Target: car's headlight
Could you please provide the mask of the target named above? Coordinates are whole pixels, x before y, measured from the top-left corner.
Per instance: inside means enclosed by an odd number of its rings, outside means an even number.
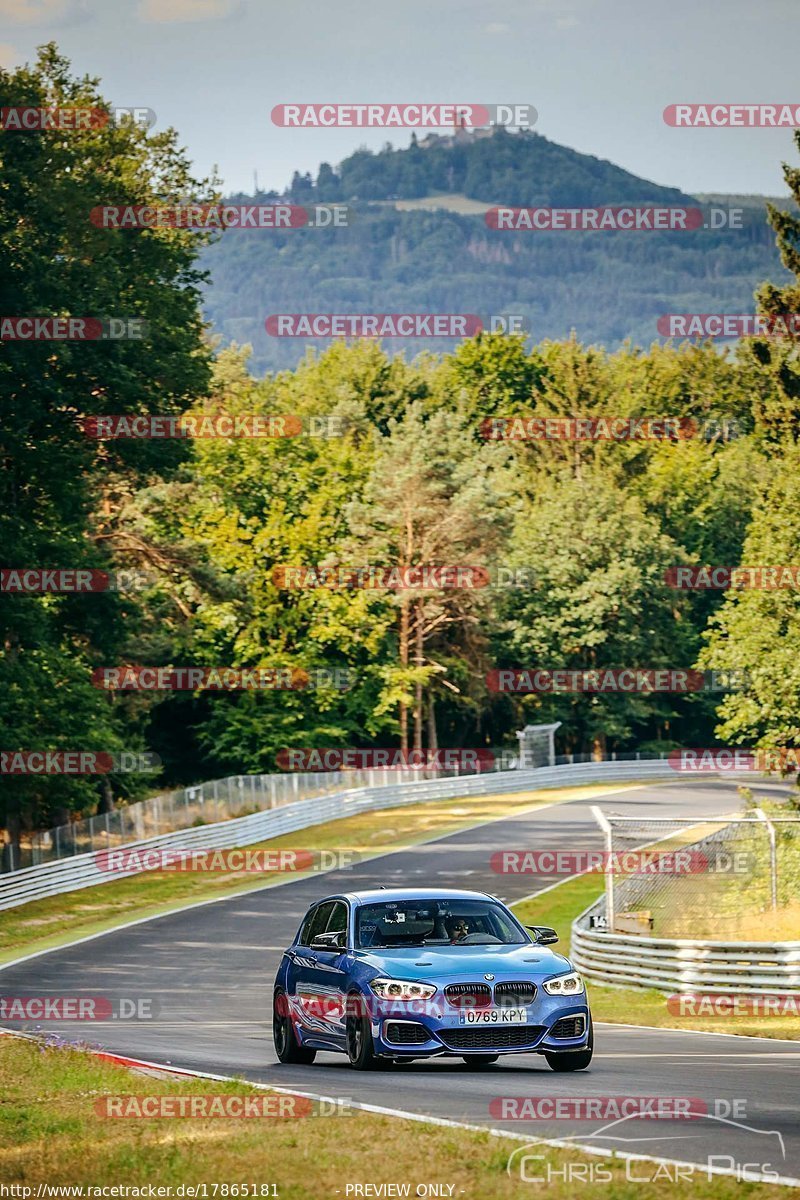
[[[379,978],[371,981],[369,985],[376,995],[383,999],[402,1000],[426,999],[432,997],[436,991],[436,985],[385,978]]]
[[[571,972],[551,979],[544,982],[542,986],[547,993],[553,995],[575,995],[584,992],[584,984],[582,978],[578,972]]]

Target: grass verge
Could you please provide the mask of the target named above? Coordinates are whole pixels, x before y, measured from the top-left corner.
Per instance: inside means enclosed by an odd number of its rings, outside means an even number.
[[[593,1014],[596,1020],[638,1025],[787,1039],[800,1039],[800,1016],[679,1017],[670,1013],[667,1007],[667,997],[656,990],[605,986],[595,982],[586,981]],[[516,916],[526,924],[543,924],[556,928],[562,938],[558,949],[569,955],[571,926],[574,919],[603,893],[603,879],[596,874],[590,873],[566,881],[541,895],[512,906]]]
[[[0,933],[0,965],[28,952],[51,949],[80,937],[108,930],[129,920],[146,919],[192,903],[255,890],[287,876],[276,873],[223,872],[216,874],[153,871],[30,903],[3,912]],[[390,852],[543,805],[596,796],[636,786],[632,782],[445,800],[404,805],[384,810],[359,814],[258,843],[257,848],[271,849],[352,850],[365,857]]]
[[[506,1173],[508,1159],[517,1143],[485,1133],[423,1124],[349,1109],[345,1115],[286,1118],[109,1118],[96,1115],[95,1105],[103,1096],[265,1095],[246,1084],[201,1080],[183,1081],[139,1075],[72,1048],[50,1048],[6,1036],[0,1039],[0,1180],[27,1187],[35,1198],[37,1186],[108,1186],[153,1187],[198,1187],[205,1184],[210,1198],[215,1185],[275,1185],[275,1191],[218,1191],[216,1195],[277,1195],[282,1200],[345,1197],[347,1184],[408,1184],[412,1196],[419,1184],[448,1184],[454,1197],[506,1200],[532,1196],[531,1184]],[[626,1200],[642,1194],[642,1183],[627,1179],[624,1161],[596,1158],[539,1145],[530,1152],[544,1156],[533,1165],[538,1175],[559,1171],[546,1188],[547,1196],[562,1200],[575,1195],[575,1182],[563,1177],[565,1164],[572,1163],[585,1173],[579,1191],[588,1200],[598,1197]],[[734,1178],[697,1176],[681,1182],[668,1178],[664,1165],[640,1162],[630,1165],[633,1179],[647,1181],[647,1195],[655,1200],[742,1197],[758,1200],[776,1196],[774,1185],[738,1183]],[[601,1181],[585,1181],[600,1168],[607,1173]]]

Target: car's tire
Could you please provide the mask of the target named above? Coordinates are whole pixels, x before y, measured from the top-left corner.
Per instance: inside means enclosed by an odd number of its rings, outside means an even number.
[[[468,1066],[480,1069],[487,1067],[495,1063],[498,1059],[499,1055],[482,1054],[476,1055],[464,1056],[464,1061]]]
[[[351,1066],[357,1070],[379,1070],[387,1066],[392,1060],[382,1059],[375,1055],[370,1023],[368,1017],[362,1010],[363,1006],[361,996],[357,993],[351,993],[348,999],[346,1022],[346,1041],[348,1058]]]
[[[315,1050],[299,1045],[289,1014],[286,993],[282,991],[277,991],[274,996],[273,1005],[273,1039],[276,1053],[280,1063],[310,1065],[314,1062],[316,1055]]]
[[[593,1026],[590,1016],[589,1023],[589,1034],[587,1048],[581,1051],[550,1052],[545,1050],[544,1056],[551,1069],[557,1072],[572,1072],[585,1069],[589,1066],[593,1055]]]

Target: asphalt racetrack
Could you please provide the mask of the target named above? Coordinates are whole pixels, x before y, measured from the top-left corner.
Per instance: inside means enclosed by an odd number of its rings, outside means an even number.
[[[800,1043],[717,1034],[624,1027],[626,1012],[621,1005],[618,1025],[596,1025],[594,1059],[588,1071],[557,1075],[537,1054],[505,1056],[485,1071],[470,1070],[460,1059],[438,1059],[369,1072],[353,1072],[343,1057],[321,1052],[313,1066],[290,1066],[277,1063],[271,1033],[271,987],[281,951],[289,944],[309,903],[325,894],[383,885],[455,887],[485,890],[511,902],[549,886],[552,876],[498,875],[490,868],[491,853],[504,849],[576,849],[602,846],[602,837],[590,813],[591,802],[628,816],[714,816],[739,811],[735,783],[715,778],[644,786],[614,792],[613,783],[601,798],[554,804],[330,873],[311,876],[139,923],[0,969],[0,991],[4,997],[41,995],[152,997],[156,1002],[157,1019],[122,1022],[44,1024],[40,1027],[71,1040],[84,1040],[124,1055],[398,1111],[509,1130],[532,1141],[546,1138],[680,1162],[717,1165],[741,1172],[800,1179]],[[691,1097],[703,1102],[708,1115],[692,1120],[549,1120],[502,1121],[489,1108],[498,1097],[624,1097]]]

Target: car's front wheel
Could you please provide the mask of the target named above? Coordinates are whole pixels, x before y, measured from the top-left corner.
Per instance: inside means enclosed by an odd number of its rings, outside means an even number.
[[[586,1049],[581,1051],[575,1051],[555,1052],[545,1051],[544,1056],[550,1067],[557,1072],[571,1072],[588,1068],[593,1056],[593,1027],[590,1017],[588,1042]]]
[[[384,1062],[374,1052],[374,1047],[369,1019],[363,1009],[363,1004],[359,993],[351,993],[348,1004],[348,1014],[346,1018],[346,1039],[347,1053],[351,1066],[358,1070],[374,1070],[383,1068]]]
[[[281,1063],[310,1065],[314,1062],[317,1051],[301,1046],[298,1042],[289,1014],[288,1000],[285,992],[277,991],[274,996],[273,1009],[273,1037],[275,1050]]]

